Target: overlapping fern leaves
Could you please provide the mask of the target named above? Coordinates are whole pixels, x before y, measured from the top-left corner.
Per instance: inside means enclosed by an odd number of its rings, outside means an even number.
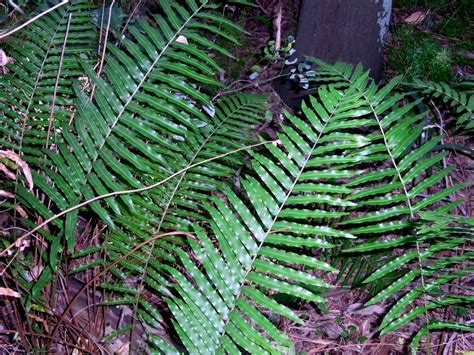
[[[179,259],[187,272],[183,274],[172,268],[166,268],[176,282],[177,295],[169,299],[168,304],[175,318],[176,329],[187,349],[193,353],[225,352],[237,353],[239,348],[255,353],[278,353],[279,346],[290,346],[288,339],[262,314],[262,308],[300,322],[294,312],[270,297],[267,291],[289,294],[324,306],[324,291],[331,286],[314,275],[315,270],[335,271],[330,265],[312,255],[311,250],[334,247],[326,238],[353,238],[351,234],[332,228],[333,223],[347,214],[339,209],[353,205],[343,199],[350,190],[343,186],[340,180],[361,173],[360,171],[338,170],[327,170],[318,162],[328,152],[335,152],[344,144],[348,146],[365,146],[369,141],[360,135],[339,133],[344,124],[343,117],[349,117],[351,110],[357,109],[360,96],[355,86],[344,92],[322,88],[320,94],[321,102],[312,99],[313,107],[307,109],[307,121],[288,115],[289,123],[278,136],[278,144],[268,145],[265,152],[254,153],[252,164],[255,174],[244,177],[241,182],[248,201],[244,201],[227,187],[226,194],[229,206],[216,197],[208,210],[212,218],[209,232],[195,225],[197,239],[189,241],[195,256],[202,268],[198,268],[183,251],[178,251]],[[264,331],[270,340],[255,331],[254,327]],[[194,279],[192,284],[186,279],[188,273]]]
[[[231,32],[241,31],[240,27],[216,14],[216,6],[206,1],[189,0],[182,5],[172,1],[160,1],[162,13],[154,17],[154,24],[142,19],[129,30],[130,36],[117,43],[109,43],[102,77],[97,76],[91,65],[83,61],[73,69],[84,73],[88,81],[82,84],[68,82],[68,88],[76,97],[74,114],[63,120],[56,121],[54,132],[58,135],[53,149],[38,150],[37,154],[41,159],[41,174],[35,174],[35,185],[52,201],[45,206],[42,195],[34,195],[24,189],[17,192],[21,202],[46,219],[57,210],[64,210],[80,202],[108,192],[142,188],[182,171],[164,184],[143,194],[127,194],[90,204],[90,208],[113,230],[102,245],[84,250],[75,256],[86,256],[101,250],[108,256],[105,260],[95,258],[89,263],[78,265],[72,272],[81,271],[109,260],[113,262],[144,240],[166,229],[186,229],[192,220],[201,219],[202,204],[233,171],[242,155],[237,154],[197,166],[204,160],[228,153],[251,143],[252,129],[259,120],[258,113],[262,111],[265,97],[257,95],[235,95],[213,103],[207,94],[222,84],[214,78],[220,67],[209,54],[209,50],[231,56],[227,50],[207,38],[217,36],[233,43],[238,43]],[[166,281],[158,274],[156,257],[173,260],[168,251],[174,248],[172,244],[159,240],[137,252],[111,270],[120,282],[102,286],[129,295],[131,291],[119,284],[133,275],[138,281],[134,286],[141,290],[145,284],[155,291],[165,292]],[[57,227],[63,228],[69,250],[74,252],[78,211],[68,213],[64,221],[54,221]],[[140,297],[134,297],[134,311],[148,324],[156,325],[160,317],[150,304]],[[53,259],[63,243],[62,234],[58,232],[52,240],[54,253],[49,259]],[[44,286],[51,275],[51,269],[44,270],[38,290]],[[108,303],[130,303],[126,296]],[[43,120],[37,124],[45,132],[45,125]],[[64,107],[65,101],[58,101],[58,106]],[[65,77],[73,74],[66,72]]]
[[[472,131],[474,128],[474,99],[473,90],[474,82],[472,78],[461,83],[458,89],[453,88],[446,83],[442,82],[439,83],[435,82],[424,82],[420,80],[415,80],[411,85],[416,89],[420,90],[426,96],[430,98],[440,99],[443,102],[453,108],[457,115],[457,124],[458,128],[462,128],[467,131]]]
[[[294,314],[270,296],[274,293],[284,293],[318,303],[323,301],[321,297],[328,285],[313,275],[314,269],[334,270],[308,252],[333,247],[341,241],[358,237],[354,247],[345,252],[381,250],[397,247],[406,247],[410,251],[399,257],[390,256],[378,270],[365,274],[365,282],[373,282],[405,266],[416,271],[411,279],[404,277],[376,297],[378,301],[408,285],[414,278],[421,279],[423,285],[405,306],[416,304],[415,299],[423,295],[421,305],[400,317],[401,303],[397,303],[385,317],[382,324],[384,331],[395,329],[428,310],[442,305],[469,302],[472,296],[446,297],[444,301],[425,303],[425,297],[432,289],[426,283],[425,269],[430,268],[435,272],[449,264],[439,253],[462,245],[472,237],[470,233],[455,238],[455,231],[448,229],[444,236],[421,217],[424,211],[464,185],[456,186],[428,195],[424,194],[451,171],[438,164],[445,154],[429,154],[439,141],[436,137],[418,147],[417,142],[423,128],[422,115],[412,113],[413,104],[397,106],[403,95],[391,93],[397,79],[379,90],[368,78],[368,74],[346,65],[321,65],[339,84],[319,87],[317,99],[311,98],[311,105],[303,104],[304,120],[288,114],[288,125],[283,125],[277,146],[267,146],[267,151],[253,154],[253,173],[242,179],[247,203],[228,188],[226,194],[228,206],[216,198],[208,210],[212,218],[209,230],[195,226],[197,240],[189,242],[200,269],[182,251],[178,252],[186,274],[168,268],[176,283],[176,294],[167,301],[175,318],[175,326],[189,352],[220,351],[234,353],[242,349],[255,353],[278,353],[281,345],[288,345],[287,340],[261,312],[265,309],[298,321]],[[425,262],[436,255],[438,264],[427,266]],[[459,264],[471,257],[469,253],[458,258]],[[456,278],[465,276],[467,272],[455,273]],[[450,207],[444,207],[438,212],[446,212]],[[191,284],[186,277],[194,279]]]
[[[265,102],[265,96],[240,94],[222,99],[215,104],[215,115],[199,136],[195,135],[182,142],[183,158],[174,162],[175,169],[182,172],[168,182],[164,187],[169,194],[163,195],[163,209],[155,209],[153,218],[160,220],[152,230],[130,228],[138,217],[127,228],[133,235],[118,231],[109,234],[103,245],[80,252],[75,257],[83,257],[99,251],[106,253],[106,258],[94,258],[85,263],[80,263],[70,272],[75,273],[92,267],[103,266],[116,262],[154,234],[171,230],[189,230],[192,221],[207,220],[208,216],[204,212],[204,204],[211,199],[214,194],[222,191],[224,184],[223,179],[231,177],[243,154],[236,153],[199,165],[207,159],[214,158],[241,148],[253,141],[251,128],[258,122]],[[155,294],[168,295],[170,283],[164,276],[165,266],[156,260],[176,262],[177,244],[182,244],[175,238],[171,239],[157,239],[136,251],[120,262],[112,270],[116,280],[101,287],[115,291],[115,296],[102,304],[131,304],[141,321],[150,326],[160,328],[161,317],[146,299],[147,292],[142,293],[144,288]],[[165,346],[160,339],[150,333],[149,338],[156,345]],[[132,287],[128,286],[130,277],[139,280]],[[148,216],[140,216],[144,219]]]
[[[109,43],[104,70],[105,78],[97,77],[89,63],[82,62],[82,69],[95,88],[92,95],[75,83],[76,107],[77,111],[71,120],[55,120],[55,133],[60,132],[60,137],[55,150],[37,151],[39,155],[47,154],[48,158],[41,166],[48,179],[38,177],[36,183],[61,211],[82,201],[107,192],[138,188],[148,185],[179,170],[186,160],[178,143],[190,138],[189,148],[193,149],[192,140],[199,140],[202,131],[212,127],[213,121],[205,112],[203,105],[211,112],[214,106],[200,87],[203,83],[207,88],[221,85],[213,76],[220,66],[206,53],[208,48],[227,55],[231,53],[206,38],[205,34],[217,35],[222,34],[228,40],[236,42],[233,36],[226,33],[224,29],[241,30],[237,26],[213,13],[214,6],[205,1],[198,4],[191,0],[184,5],[166,1],[161,2],[163,14],[155,16],[156,28],[144,20],[130,28],[131,37],[123,39],[119,46]],[[123,196],[116,199],[110,198],[103,203],[91,203],[90,208],[113,229],[117,222],[135,231],[144,230],[149,233],[161,220],[157,213],[161,202],[166,200],[162,190],[156,189],[145,195]],[[21,190],[18,195],[22,202],[32,207],[45,218],[53,215],[36,197]],[[65,233],[73,240],[77,213],[67,214]],[[38,122],[41,132],[46,131],[44,121]],[[48,180],[53,180],[54,188]],[[71,84],[67,89],[72,90]]]
[[[384,290],[375,292],[369,304],[396,297],[398,292],[412,286],[412,290],[397,300],[381,322],[382,333],[397,329],[420,315],[426,322],[414,339],[413,348],[430,329],[446,328],[464,330],[470,326],[430,318],[429,310],[449,305],[465,305],[473,302],[468,292],[455,296],[449,290],[455,280],[465,277],[472,269],[452,270],[470,262],[473,253],[464,246],[473,236],[467,220],[458,225],[447,213],[457,202],[443,206],[444,199],[465,185],[439,190],[433,188],[451,171],[440,163],[446,154],[432,152],[440,138],[421,141],[423,113],[415,113],[416,102],[401,104],[405,95],[392,92],[398,79],[379,89],[359,67],[319,62],[317,95],[304,102],[300,117],[288,114],[275,142],[251,153],[251,162],[240,182],[242,195],[223,182],[232,175],[242,156],[235,154],[213,160],[252,143],[252,129],[258,121],[266,98],[254,95],[235,95],[213,103],[208,94],[220,84],[214,74],[221,69],[208,51],[231,55],[227,50],[208,38],[219,36],[235,44],[233,33],[241,28],[219,16],[209,1],[161,1],[161,12],[150,21],[140,20],[129,31],[131,35],[116,43],[108,43],[103,74],[97,75],[90,63],[65,54],[61,66],[56,55],[65,42],[81,51],[88,47],[80,29],[91,29],[80,3],[37,23],[41,41],[14,55],[30,58],[24,65],[11,65],[11,72],[0,81],[6,90],[1,94],[3,146],[23,152],[26,160],[40,171],[35,176],[36,195],[19,187],[17,197],[31,211],[45,218],[98,195],[131,189],[138,190],[173,176],[156,188],[94,202],[87,207],[111,228],[102,244],[75,253],[74,257],[93,257],[88,263],[78,262],[72,272],[106,266],[110,272],[101,286],[115,295],[102,304],[131,304],[134,317],[143,320],[152,351],[176,352],[173,346],[155,334],[164,321],[148,294],[165,297],[175,331],[188,353],[281,353],[293,345],[267,315],[277,314],[299,323],[303,321],[289,308],[277,301],[274,294],[286,294],[314,303],[324,310],[324,294],[331,286],[320,277],[325,272],[335,272],[336,265],[347,278],[375,284],[387,279]],[[78,210],[55,222],[55,236],[42,232],[51,243],[46,260],[51,264],[34,286],[33,296],[39,292],[58,263],[56,256],[65,239],[70,251],[74,251]],[[189,230],[196,236],[181,240],[151,237],[168,230]],[[329,265],[331,252],[338,253],[342,248],[346,262]],[[47,110],[53,96],[56,104],[53,122]],[[72,79],[84,73],[88,81],[71,85]],[[459,254],[446,256],[444,251],[458,248]],[[435,217],[425,212],[435,208]],[[66,31],[72,42],[65,41]]]
[[[347,199],[356,205],[350,208],[351,217],[340,224],[344,230],[360,238],[357,246],[344,249],[345,253],[359,253],[363,256],[355,261],[349,271],[354,279],[362,279],[364,283],[384,285],[367,304],[372,304],[390,297],[400,290],[412,286],[412,290],[398,301],[385,316],[380,327],[383,333],[396,329],[421,315],[429,322],[428,310],[458,303],[472,303],[472,295],[455,296],[448,290],[438,293],[440,286],[452,287],[452,282],[469,274],[469,268],[457,272],[442,274],[452,268],[468,265],[472,259],[472,252],[464,247],[466,242],[472,241],[472,231],[468,228],[457,227],[447,212],[462,201],[449,202],[448,197],[467,184],[462,184],[439,190],[432,191],[452,169],[443,167],[442,161],[447,153],[434,153],[440,138],[435,136],[426,141],[420,140],[423,125],[422,118],[424,113],[417,114],[410,111],[418,102],[398,106],[405,94],[392,94],[382,101],[383,95],[387,95],[389,89],[398,83],[394,80],[378,92],[373,86],[360,89],[366,112],[371,118],[363,124],[375,128],[367,136],[373,143],[352,153],[354,160],[350,165],[359,166],[369,164],[370,168],[366,174],[348,181],[346,185],[354,190]],[[350,66],[342,64],[330,66],[318,61],[322,74],[344,81],[349,85],[355,83],[359,75],[357,69],[353,72]],[[445,256],[444,252],[459,248],[459,256]],[[433,221],[425,211],[433,209],[438,213]],[[396,250],[404,250],[403,255],[396,256]],[[383,114],[389,108],[389,114]],[[422,303],[417,305],[416,299]],[[369,262],[359,262],[365,259]],[[410,310],[405,308],[415,306]]]
[[[3,148],[11,149],[21,153],[26,161],[33,164],[40,162],[43,154],[41,148],[49,147],[56,142],[56,136],[63,122],[68,122],[72,113],[68,108],[73,104],[72,99],[73,93],[72,84],[82,73],[78,60],[80,53],[92,55],[96,49],[98,35],[94,25],[90,21],[91,6],[85,1],[76,1],[66,5],[32,23],[27,30],[8,42],[4,49],[14,60],[8,66],[8,72],[0,76],[0,104],[2,140],[0,142]]]
[[[208,13],[209,7],[206,2],[199,5],[189,0],[185,6],[163,0],[162,4],[166,17],[159,15],[155,17],[157,28],[152,27],[145,19],[130,29],[132,36],[121,41],[120,47],[108,42],[108,55],[105,59],[104,78],[98,77],[89,64],[82,63],[83,69],[95,88],[92,100],[76,83],[75,88],[77,112],[72,123],[68,122],[61,127],[62,141],[58,143],[58,152],[47,152],[49,160],[60,171],[60,175],[47,171],[58,187],[49,195],[57,206],[63,209],[86,199],[112,191],[141,188],[173,173],[173,161],[181,162],[182,158],[177,142],[185,140],[188,135],[198,134],[199,126],[210,123],[201,105],[212,105],[208,97],[197,88],[202,84],[218,86],[219,82],[213,78],[212,68],[217,66],[214,60],[204,52],[208,46],[226,52],[196,31],[200,28],[197,20],[203,17],[219,26],[226,21]],[[97,202],[90,205],[91,209],[113,229],[123,217],[129,226],[132,221],[123,216],[129,215],[143,216],[142,221],[151,225],[157,220],[142,211],[156,209],[155,205],[164,199],[155,189],[144,195],[123,195],[116,199],[110,198],[103,204]],[[75,222],[72,213],[67,216],[72,220],[67,234],[74,233]],[[218,30],[216,26],[209,24],[203,28],[213,34]]]

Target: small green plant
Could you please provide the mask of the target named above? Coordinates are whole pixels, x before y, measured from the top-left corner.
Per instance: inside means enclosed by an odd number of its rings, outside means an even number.
[[[436,81],[448,81],[452,79],[454,75],[452,70],[453,56],[450,50],[442,46],[438,40],[431,34],[419,31],[413,25],[403,25],[395,30],[394,35],[396,45],[389,49],[389,67],[397,73],[404,75],[406,80],[418,79]]]

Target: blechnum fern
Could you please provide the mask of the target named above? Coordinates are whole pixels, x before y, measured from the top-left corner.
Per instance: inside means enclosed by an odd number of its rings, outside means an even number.
[[[456,113],[457,117],[456,123],[458,127],[464,129],[462,130],[470,131],[474,129],[474,103],[473,86],[474,84],[472,78],[462,82],[459,89],[455,89],[448,85],[447,83],[425,82],[418,80],[414,80],[412,86],[416,89],[420,90],[425,96],[431,97],[440,100],[454,109]]]
[[[277,344],[287,345],[287,339],[257,310],[265,309],[299,321],[291,311],[270,297],[272,293],[284,293],[321,304],[327,284],[315,276],[315,270],[335,271],[314,257],[315,250],[334,247],[341,244],[340,240],[356,238],[352,248],[343,247],[343,252],[351,253],[403,248],[409,251],[399,257],[390,256],[383,266],[365,276],[365,283],[371,283],[395,271],[400,275],[396,282],[374,297],[369,303],[380,301],[418,280],[421,284],[406,298],[396,303],[382,321],[382,333],[398,328],[419,315],[426,315],[430,309],[453,304],[466,304],[473,300],[469,295],[452,295],[447,291],[435,301],[433,291],[435,287],[466,276],[468,271],[455,273],[450,277],[438,276],[438,272],[452,263],[464,264],[472,255],[468,252],[451,260],[441,254],[471,240],[471,230],[457,227],[431,225],[423,211],[439,204],[442,199],[465,185],[457,186],[426,196],[426,192],[451,171],[439,165],[444,153],[430,154],[439,141],[436,137],[423,144],[418,143],[422,128],[422,114],[412,113],[414,105],[398,106],[404,95],[391,93],[397,79],[379,90],[368,78],[368,74],[343,64],[329,66],[321,63],[320,71],[336,79],[338,89],[331,85],[320,86],[317,98],[310,96],[310,105],[302,103],[303,118],[288,115],[276,146],[268,145],[264,152],[253,153],[253,172],[241,180],[246,196],[246,204],[228,188],[226,194],[227,206],[218,198],[208,209],[212,219],[208,233],[196,225],[197,241],[189,241],[201,270],[189,260],[187,254],[178,252],[186,274],[181,274],[170,267],[169,271],[178,284],[175,295],[167,302],[176,318],[175,326],[189,352],[205,352],[215,348],[232,354],[242,348],[253,353],[279,352]],[[441,328],[442,321],[426,320]],[[405,307],[415,305],[414,309],[403,314]],[[437,212],[444,213],[450,208],[440,207]],[[404,270],[411,268],[410,278]],[[262,330],[267,337],[257,336]],[[193,284],[185,278],[192,276]],[[420,305],[414,301],[423,298]],[[468,327],[459,324],[459,330]]]
[[[2,147],[19,151],[34,170],[35,194],[18,184],[16,197],[32,216],[47,218],[82,201],[111,192],[134,189],[139,191],[99,200],[54,221],[51,227],[40,231],[48,246],[38,243],[37,248],[46,265],[37,280],[22,279],[22,263],[14,262],[22,287],[30,292],[27,305],[39,310],[43,303],[41,292],[60,269],[64,249],[72,256],[71,274],[90,270],[101,273],[101,288],[111,293],[100,305],[129,304],[133,316],[144,324],[150,351],[176,352],[184,347],[189,353],[280,353],[292,349],[292,343],[268,315],[273,313],[302,324],[295,312],[277,300],[276,294],[287,294],[316,305],[325,311],[325,291],[334,286],[325,281],[325,273],[337,272],[355,286],[372,285],[368,304],[396,299],[381,321],[380,330],[386,334],[421,316],[423,325],[413,338],[413,350],[430,330],[446,329],[469,330],[470,325],[437,318],[430,310],[453,305],[467,307],[472,301],[472,295],[456,291],[454,282],[467,276],[470,270],[472,221],[456,219],[448,213],[459,202],[443,203],[446,198],[465,185],[439,189],[439,182],[452,171],[441,164],[446,153],[435,153],[439,137],[422,138],[424,112],[417,112],[417,102],[404,102],[405,94],[392,92],[398,78],[379,89],[359,67],[318,62],[316,95],[308,97],[297,116],[288,112],[275,141],[253,151],[239,181],[240,192],[229,185],[237,167],[242,167],[243,153],[231,153],[257,141],[253,130],[264,108],[265,96],[238,94],[214,102],[208,95],[221,84],[215,77],[220,68],[210,52],[232,56],[214,37],[237,43],[232,33],[242,29],[219,15],[211,1],[161,1],[161,12],[150,21],[142,19],[128,29],[127,36],[115,43],[108,42],[103,73],[97,75],[91,62],[79,59],[75,51],[65,51],[61,66],[56,56],[66,42],[82,48],[80,28],[91,30],[84,5],[77,4],[43,19],[49,28],[39,37],[27,38],[27,43],[35,42],[39,48],[26,46],[30,61],[23,63],[20,52],[10,73],[2,78]],[[77,217],[88,210],[109,227],[96,245],[76,251]],[[171,327],[180,343],[176,346],[156,335],[162,326]],[[158,312],[155,297],[163,298],[172,318],[168,321]],[[56,107],[53,125],[44,110],[54,97]],[[165,232],[186,231],[187,238],[159,237]],[[27,70],[37,80],[21,82]],[[129,324],[115,332],[135,331]],[[82,86],[70,79],[80,77],[85,79]],[[52,96],[51,82],[60,82]],[[373,263],[357,263],[361,256]],[[91,58],[95,51],[87,46]]]

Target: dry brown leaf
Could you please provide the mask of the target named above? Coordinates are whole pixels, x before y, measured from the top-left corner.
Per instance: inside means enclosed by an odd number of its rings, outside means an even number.
[[[0,150],[0,159],[3,158],[7,158],[9,159],[18,165],[21,169],[27,181],[28,185],[28,191],[31,191],[33,188],[33,182],[31,172],[29,168],[27,163],[20,158],[15,152],[8,150]]]
[[[18,292],[14,291],[13,290],[8,288],[0,287],[0,296],[13,297],[17,298],[21,298],[21,296]]]
[[[129,354],[130,346],[130,342],[127,342],[123,344],[120,348],[116,350],[114,354],[118,355],[122,355]]]
[[[349,313],[363,315],[370,315],[374,314],[378,315],[382,314],[385,310],[385,308],[377,305],[372,305],[364,308],[362,303],[354,303],[347,308],[347,312]]]
[[[13,180],[17,179],[16,178],[16,175],[9,170],[4,164],[0,163],[0,172],[2,172],[9,178]]]
[[[423,22],[427,15],[427,13],[425,12],[418,11],[413,13],[412,14],[405,18],[403,22],[413,24],[419,24]]]
[[[17,205],[15,206],[15,210],[19,213],[21,217],[26,218],[28,217],[26,216],[28,216],[26,212],[21,206]]]
[[[14,198],[15,196],[15,195],[9,192],[2,190],[0,190],[0,197],[10,198]]]

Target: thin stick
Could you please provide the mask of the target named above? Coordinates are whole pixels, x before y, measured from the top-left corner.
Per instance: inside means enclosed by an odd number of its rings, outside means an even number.
[[[0,257],[4,256],[8,252],[15,247],[19,247],[23,240],[54,220],[70,212],[96,201],[115,196],[134,193],[138,193],[152,189],[161,185],[173,178],[197,166],[199,166],[211,161],[216,160],[235,153],[245,150],[268,144],[276,144],[278,140],[276,141],[267,141],[247,146],[225,153],[219,155],[202,161],[191,165],[181,170],[154,184],[141,188],[128,190],[116,191],[112,192],[92,198],[69,208],[47,219],[36,227],[21,236],[13,243],[2,251],[0,253]],[[0,273],[0,275],[3,274],[4,270]]]
[[[54,114],[57,95],[57,91],[59,84],[60,77],[67,41],[70,28],[70,24],[72,16],[72,13],[70,13],[68,19],[66,31],[64,40],[61,53],[60,61],[56,78],[53,94],[53,98],[51,106],[51,112],[49,120],[46,140],[45,147],[48,148],[49,144],[49,140],[52,126],[54,121]]]
[[[140,5],[142,1],[143,0],[139,0],[134,7],[132,11],[128,17],[127,15],[127,20],[121,32],[122,34],[123,36],[129,23],[132,18],[135,14],[135,13]]]
[[[110,29],[111,17],[112,13],[112,9],[115,3],[115,0],[112,0],[109,10],[107,24],[105,36],[104,38],[104,42],[102,46],[102,52],[98,71],[97,72],[96,76],[99,77],[102,71],[105,58],[106,46],[107,46],[108,36]],[[90,97],[91,101],[94,95],[96,86],[94,82],[91,93]]]
[[[67,3],[69,3],[69,0],[65,0],[60,3],[48,9],[29,20],[23,24],[6,33],[0,35],[0,39],[3,39],[7,37],[25,27],[36,20],[54,10]]]
[[[281,0],[280,0],[278,6],[277,15],[274,24],[276,28],[275,47],[276,51],[280,50],[281,46],[281,39],[282,19],[282,5]]]

